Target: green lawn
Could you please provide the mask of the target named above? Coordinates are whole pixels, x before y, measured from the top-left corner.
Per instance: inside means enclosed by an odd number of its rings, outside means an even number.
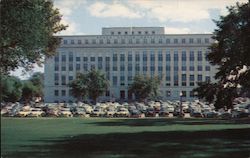
[[[39,157],[43,158],[52,157],[60,158],[64,157],[117,158],[141,157],[145,158],[150,157],[179,157],[183,158],[188,157],[238,157],[250,157],[250,120],[225,120],[203,119],[124,119],[88,118],[90,119],[82,118],[1,118],[1,157],[6,157],[28,158]]]

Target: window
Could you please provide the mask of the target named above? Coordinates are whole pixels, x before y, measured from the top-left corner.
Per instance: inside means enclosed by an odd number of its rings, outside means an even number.
[[[62,55],[61,58],[62,62],[66,62],[66,55]]]
[[[82,41],[80,40],[78,40],[78,44],[82,44]]]
[[[113,76],[113,86],[117,86],[117,76]]]
[[[205,43],[209,43],[209,38],[205,38]]]
[[[73,71],[73,63],[69,63],[69,68],[68,66],[69,70],[69,71]]]
[[[152,34],[155,34],[155,31],[152,31]]]
[[[69,76],[68,79],[70,81],[74,80],[73,79],[73,76]]]
[[[95,62],[95,57],[90,57],[90,61],[93,62]]]
[[[128,61],[132,61],[132,54],[128,54]]]
[[[155,54],[150,54],[150,61],[153,61],[154,63],[155,59]]]
[[[57,54],[54,58],[54,62],[59,62],[59,56]]]
[[[187,69],[185,65],[182,65],[182,71],[186,71]]]
[[[206,71],[210,71],[211,67],[210,69],[210,66],[206,66],[205,69]]]
[[[125,35],[129,34],[127,33],[129,32],[125,31]]]
[[[202,61],[202,51],[198,51],[198,55],[197,59],[198,61]]]
[[[198,75],[197,78],[198,82],[201,82],[202,80],[202,75]]]
[[[110,44],[110,39],[107,39],[107,44]]]
[[[76,71],[79,71],[80,69],[80,63],[77,63],[76,66]]]
[[[178,43],[178,39],[174,39],[174,44],[177,44]]]
[[[146,72],[147,70],[147,66],[143,66],[143,71]]]
[[[86,38],[85,40],[85,44],[88,44],[88,40]]]
[[[120,76],[120,85],[123,86],[125,85],[125,76]]]
[[[117,55],[118,54],[113,54],[113,62],[116,62],[118,58]]]
[[[136,44],[139,44],[140,43],[140,39],[136,39]]]
[[[118,42],[118,40],[116,39],[114,39],[114,44],[117,44]]]
[[[158,54],[158,61],[163,61],[163,56],[161,51],[159,51]]]
[[[145,34],[148,34],[148,31],[145,31]]]
[[[154,66],[150,66],[150,71],[155,71],[155,67]]]
[[[94,39],[92,39],[92,44],[96,44],[96,40]]]
[[[102,62],[103,58],[102,57],[98,57],[98,62]]]
[[[186,61],[186,51],[182,51],[182,61]]]
[[[128,65],[128,71],[132,71],[132,63],[131,63],[129,64]]]
[[[190,71],[194,71],[194,66],[190,66],[189,69]]]
[[[132,39],[129,39],[129,44],[132,44]]]
[[[61,66],[61,71],[66,71],[66,66],[64,65]]]
[[[88,57],[83,57],[83,61],[86,62],[88,61]]]
[[[167,52],[166,57],[166,61],[171,61],[171,57],[170,52]]]
[[[66,96],[66,91],[65,90],[61,90],[61,94],[62,96]]]
[[[63,44],[68,44],[67,41],[68,40],[63,40]]]
[[[139,36],[141,33],[141,31],[138,31]]]
[[[193,38],[190,38],[189,41],[190,44],[193,44],[194,42]]]
[[[190,60],[189,58],[190,61],[194,61],[194,51],[190,51],[190,58],[189,56]]]
[[[125,65],[120,65],[120,71],[125,71]]]
[[[194,81],[194,75],[190,75],[190,81]]]
[[[120,54],[120,61],[125,61],[125,54]]]
[[[71,51],[69,54],[69,62],[73,62],[73,53]]]
[[[59,64],[57,63],[53,66],[55,66],[54,69],[55,71],[59,71]]]
[[[66,77],[67,76],[63,75],[61,77],[61,85],[66,85]]]
[[[125,39],[122,39],[121,42],[123,44],[125,44]]]
[[[166,44],[170,44],[170,39],[166,39]]]
[[[174,86],[178,86],[179,85],[178,82],[178,74],[174,74]]]
[[[171,66],[170,65],[166,65],[166,71],[170,71],[171,70]]]
[[[111,35],[114,35],[114,32],[111,32]]]
[[[74,40],[71,40],[71,44],[74,44]]]
[[[99,44],[103,44],[103,39],[100,39],[99,42]]]
[[[186,97],[187,95],[186,96],[186,91],[181,91],[182,95],[182,97]]]
[[[59,84],[59,75],[60,74],[56,73],[54,75],[54,84],[57,85]]]
[[[202,71],[202,66],[200,65],[198,65],[197,69],[199,70],[197,71]]]
[[[186,42],[186,40],[184,39],[182,39],[182,44],[185,44]]]
[[[205,79],[205,81],[208,81],[206,82],[210,81],[211,81],[211,80],[210,76],[206,76]]]
[[[190,97],[193,98],[195,96],[193,91],[190,91]]]
[[[155,43],[155,39],[151,39],[151,43],[154,44]]]
[[[147,53],[145,52],[143,52],[143,62],[145,62],[146,64],[147,58]]]
[[[81,59],[80,57],[76,57],[76,61],[78,62],[82,60]]]
[[[59,96],[59,91],[58,90],[54,90],[54,96]]]
[[[117,71],[117,65],[113,65],[113,71]]]
[[[178,61],[178,52],[175,52],[174,55],[174,61]]]
[[[171,97],[171,91],[166,91],[166,97]]]
[[[140,55],[138,54],[136,54],[135,59],[138,63],[140,60]]]
[[[122,32],[118,32],[118,35],[122,34],[120,33]]]
[[[145,44],[147,44],[147,39],[144,39],[143,42]]]
[[[83,66],[84,71],[88,71],[88,64],[86,63],[84,63]]]
[[[162,44],[162,39],[159,39],[159,43]]]
[[[201,42],[201,38],[197,38],[197,43],[200,44]]]
[[[110,96],[110,91],[106,91],[105,95],[108,96]]]
[[[110,61],[110,57],[105,57],[106,62],[109,62]]]

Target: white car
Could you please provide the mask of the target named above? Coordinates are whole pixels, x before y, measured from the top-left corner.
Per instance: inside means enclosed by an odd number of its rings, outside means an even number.
[[[129,113],[128,109],[124,108],[120,108],[115,114],[116,117],[129,117],[130,113]]]
[[[22,110],[24,109],[20,110],[21,111],[17,112],[16,116],[21,117],[26,117],[32,112],[29,110]]]
[[[59,116],[68,117],[73,117],[73,115],[70,110],[70,108],[62,108],[61,110],[60,108],[59,115]]]
[[[46,113],[39,108],[33,108],[32,110],[31,108],[30,114],[29,112],[28,116],[33,117],[41,117],[45,115],[45,114]]]
[[[105,114],[105,113],[101,108],[98,108],[94,109],[90,115],[90,116],[94,117],[98,117],[106,115]]]
[[[113,117],[116,112],[113,108],[110,108],[106,111],[105,116],[108,117]]]

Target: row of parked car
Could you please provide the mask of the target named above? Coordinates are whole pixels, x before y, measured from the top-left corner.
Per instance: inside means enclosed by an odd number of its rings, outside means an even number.
[[[104,103],[97,103],[94,105],[83,103],[47,103],[36,103],[28,105],[23,105],[19,103],[6,103],[1,105],[1,116],[24,117],[130,117],[134,118],[151,117],[175,117],[179,116],[190,117],[194,117],[217,118],[217,117],[224,118],[228,118],[235,117],[233,118],[250,117],[250,100],[248,99],[246,100],[236,102],[232,110],[227,110],[221,109],[216,111],[213,105],[202,102],[201,101],[185,102],[180,103],[179,101],[150,101],[146,103],[135,102],[129,103],[108,102]]]

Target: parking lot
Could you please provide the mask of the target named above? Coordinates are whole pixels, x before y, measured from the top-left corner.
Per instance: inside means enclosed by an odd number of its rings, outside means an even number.
[[[171,118],[175,117],[196,118],[221,118],[225,119],[234,118],[250,118],[250,99],[242,99],[234,103],[233,109],[217,109],[211,104],[199,101],[186,102],[172,101],[149,101],[145,103],[143,102],[131,102],[129,103],[125,102],[121,103],[115,102],[106,102],[93,104],[81,103],[33,103],[29,104],[11,103],[6,103],[1,105],[1,116],[12,117],[105,117],[112,118],[116,117],[121,118],[134,118],[157,117],[166,117]]]

